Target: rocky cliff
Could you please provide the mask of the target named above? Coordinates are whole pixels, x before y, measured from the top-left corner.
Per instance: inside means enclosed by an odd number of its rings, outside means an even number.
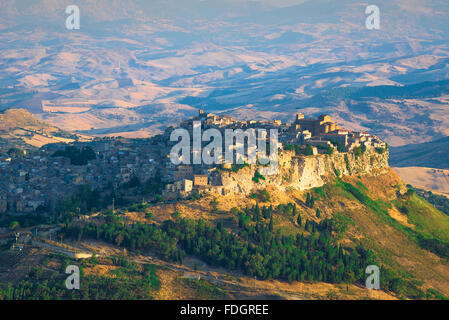
[[[241,169],[237,172],[227,171],[221,171],[217,172],[216,183],[222,186],[225,193],[241,193],[248,194],[258,189],[263,189],[270,185],[276,187],[281,191],[292,189],[305,190],[322,186],[327,182],[333,180],[337,175],[342,176],[362,176],[367,175],[374,176],[389,172],[388,157],[389,155],[387,150],[381,153],[370,147],[363,153],[359,155],[352,153],[338,153],[336,152],[331,155],[323,154],[312,156],[295,156],[293,151],[282,151],[279,155],[279,167],[276,174],[258,179],[257,183],[254,179],[256,170],[261,171],[261,166],[248,166]]]

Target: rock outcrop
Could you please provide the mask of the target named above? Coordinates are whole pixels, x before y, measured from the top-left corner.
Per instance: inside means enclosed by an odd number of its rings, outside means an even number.
[[[281,192],[290,189],[305,190],[321,186],[339,176],[360,176],[369,175],[374,176],[385,173],[389,171],[388,158],[388,151],[379,152],[373,148],[370,148],[360,155],[356,155],[353,153],[338,153],[336,152],[331,155],[323,154],[312,156],[295,156],[293,151],[284,151],[279,154],[279,166],[276,174],[262,177],[258,182],[253,180],[256,170],[261,171],[261,166],[247,166],[241,169],[237,172],[227,171],[217,171],[215,178],[216,185],[222,186],[221,190],[225,193],[241,193],[248,194],[258,189],[263,189],[269,186],[277,187]]]

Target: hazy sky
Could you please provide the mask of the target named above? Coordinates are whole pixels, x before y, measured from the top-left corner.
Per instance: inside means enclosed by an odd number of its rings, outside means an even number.
[[[296,5],[305,2],[309,1],[307,0],[259,0],[257,1],[272,5],[273,6],[283,7],[287,6]],[[247,2],[250,0],[234,0],[232,1],[239,2]]]

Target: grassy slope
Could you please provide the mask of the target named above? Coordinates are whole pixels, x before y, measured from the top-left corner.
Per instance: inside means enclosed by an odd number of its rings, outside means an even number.
[[[405,191],[403,183],[392,170],[389,175],[356,179],[345,179],[345,182],[351,184],[368,197],[368,201],[361,201],[340,184],[329,185],[325,188],[327,198],[332,200],[319,204],[334,212],[343,212],[356,223],[348,231],[347,236],[351,242],[361,242],[375,251],[383,263],[395,270],[404,278],[413,281],[424,290],[428,288],[434,288],[449,297],[449,265],[446,260],[429,251],[422,248],[417,240],[420,236],[447,241],[449,237],[449,218],[415,194],[396,196]],[[391,211],[407,212],[402,215],[402,219],[392,218]]]
[[[408,213],[409,221],[416,226],[416,230],[424,234],[435,237],[444,241],[449,241],[449,217],[438,210],[425,200],[417,195],[413,195],[405,204],[406,208],[408,208]]]

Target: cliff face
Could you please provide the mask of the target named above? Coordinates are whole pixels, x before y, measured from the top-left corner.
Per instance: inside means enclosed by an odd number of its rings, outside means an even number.
[[[279,156],[279,169],[276,175],[264,176],[265,180],[261,179],[256,183],[253,179],[256,170],[260,170],[260,168],[252,167],[246,167],[236,172],[218,172],[217,183],[223,186],[223,190],[227,193],[241,193],[248,194],[257,189],[263,189],[269,186],[277,187],[281,192],[290,189],[305,190],[321,186],[335,178],[337,174],[341,176],[362,176],[367,175],[372,176],[387,173],[389,169],[388,160],[388,151],[380,153],[373,149],[367,149],[364,153],[358,156],[352,153],[335,153],[331,155],[304,156],[298,157],[291,151],[283,151]]]

